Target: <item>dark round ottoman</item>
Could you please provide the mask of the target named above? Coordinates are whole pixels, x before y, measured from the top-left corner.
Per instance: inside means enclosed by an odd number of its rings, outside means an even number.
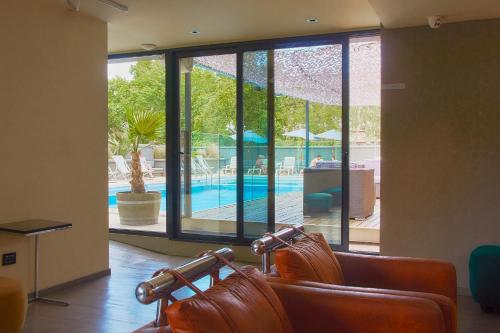
[[[332,206],[333,198],[331,194],[325,193],[321,193],[312,193],[304,195],[304,212],[328,212]]]
[[[336,186],[338,187],[330,187],[322,191],[323,193],[327,193],[332,195],[333,202],[332,205],[334,207],[340,207],[342,202],[342,187],[340,186]]]
[[[475,301],[479,303],[483,311],[487,312],[491,312],[496,308],[500,308],[500,246],[490,245],[485,245],[477,248],[471,253],[469,263],[470,287],[472,295]]]

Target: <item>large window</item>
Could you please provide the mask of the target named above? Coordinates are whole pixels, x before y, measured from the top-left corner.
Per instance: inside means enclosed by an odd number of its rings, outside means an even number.
[[[347,249],[350,241],[360,249],[374,250],[370,246],[379,242],[373,231],[379,231],[380,182],[380,41],[377,35],[351,36],[343,34],[309,38],[286,39],[263,43],[255,42],[238,44],[230,48],[204,47],[165,51],[166,60],[160,56],[125,58],[114,56],[109,66],[110,220],[110,228],[132,231],[161,232],[175,238],[217,241],[246,242],[288,224],[305,224],[308,231],[323,233],[331,244],[341,249]],[[132,196],[121,194],[140,184],[142,178],[145,184],[145,193]],[[137,173],[137,164],[141,167],[141,178]],[[156,128],[158,118],[164,125]]]
[[[162,55],[153,57],[127,58],[110,61],[108,65],[108,132],[109,228],[114,229],[159,232],[166,232],[166,183],[165,146],[166,142],[165,127],[165,63]],[[144,184],[144,193],[140,193],[141,180]],[[134,152],[138,153],[137,159],[134,159]]]

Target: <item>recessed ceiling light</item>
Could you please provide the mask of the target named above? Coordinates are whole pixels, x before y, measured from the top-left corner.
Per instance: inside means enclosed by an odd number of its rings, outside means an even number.
[[[190,33],[191,34],[196,35],[200,34],[200,31],[197,29],[192,29]]]
[[[307,21],[305,22],[313,24],[315,23],[319,23],[319,20],[316,18],[310,18],[305,20]]]
[[[153,50],[157,48],[157,45],[152,43],[144,43],[142,44],[141,45],[141,46],[143,49],[148,51]]]

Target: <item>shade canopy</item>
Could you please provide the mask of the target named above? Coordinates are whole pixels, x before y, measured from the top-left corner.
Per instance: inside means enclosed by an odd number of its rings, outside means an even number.
[[[283,135],[285,136],[299,138],[306,139],[307,133],[305,129],[297,129],[299,130],[288,131],[290,132],[285,132]],[[314,134],[310,132],[307,134],[309,135],[309,139],[310,141],[314,141],[318,140],[318,137]]]
[[[316,136],[321,139],[332,140],[341,140],[342,138],[342,133],[334,129],[332,129],[317,135]]]
[[[342,102],[342,46],[338,44],[329,45],[280,49],[274,50],[274,72],[275,94],[289,96],[323,104],[340,106]],[[377,36],[363,39],[360,38],[350,44],[350,67],[350,106],[380,106],[380,42]],[[253,84],[264,90],[267,86],[267,51],[244,52],[243,65],[243,79],[245,83]],[[193,59],[194,66],[212,70],[223,75],[236,77],[236,54],[224,54],[220,55],[197,57]]]

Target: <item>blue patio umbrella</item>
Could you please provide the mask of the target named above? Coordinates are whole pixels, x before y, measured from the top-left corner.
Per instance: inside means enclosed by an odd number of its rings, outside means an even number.
[[[253,131],[251,130],[245,130],[243,136],[243,141],[246,142],[253,142],[259,144],[263,144],[267,143],[267,139],[266,138],[259,135]],[[234,140],[236,140],[236,134],[230,136]]]

